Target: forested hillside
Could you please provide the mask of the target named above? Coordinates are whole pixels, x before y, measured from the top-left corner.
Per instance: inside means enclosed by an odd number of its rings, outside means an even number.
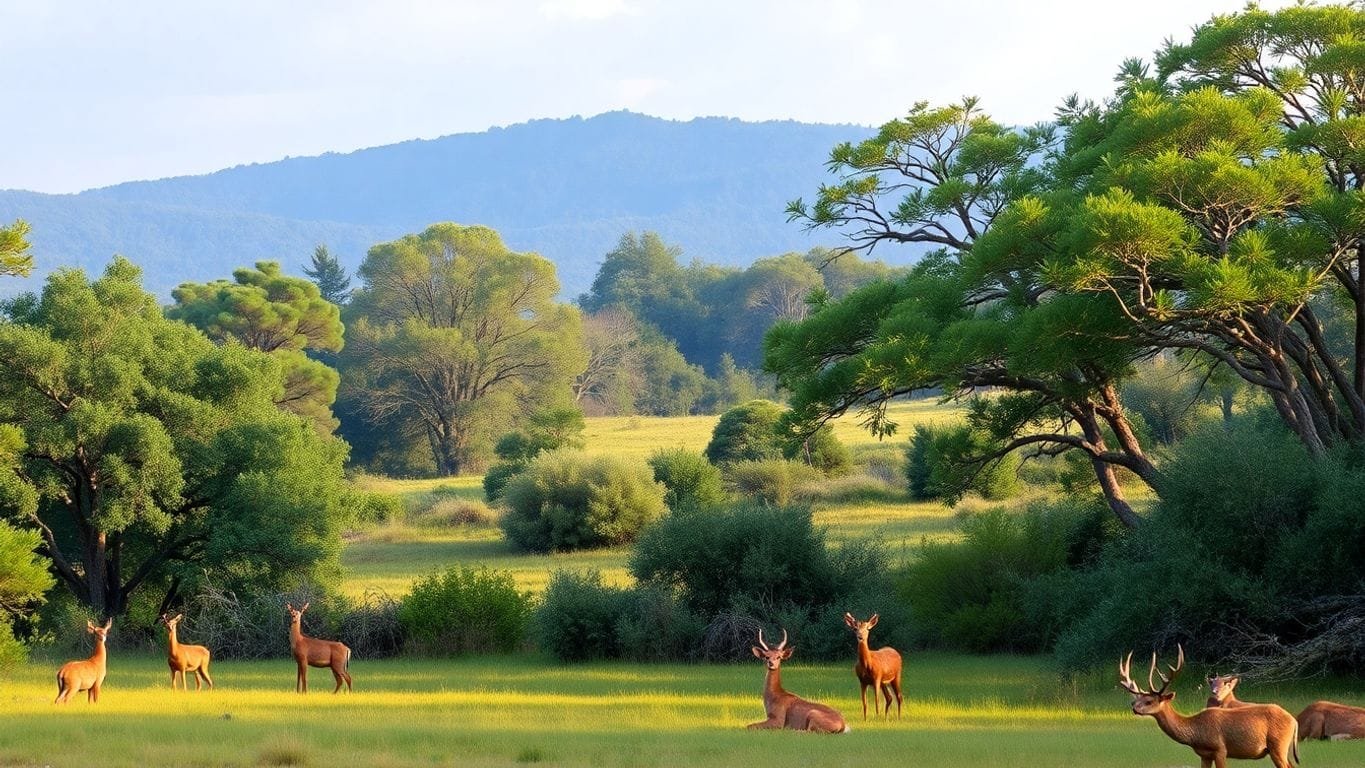
[[[512,249],[536,251],[556,262],[565,297],[587,290],[599,262],[625,231],[650,230],[684,246],[690,256],[721,264],[747,264],[756,258],[836,241],[831,233],[812,235],[786,222],[785,203],[826,179],[822,167],[832,145],[871,133],[870,129],[785,122],[751,123],[712,117],[682,123],[617,111],[588,119],[540,120],[476,134],[463,134],[355,151],[231,168],[208,175],[133,182],[66,196],[0,190],[0,222],[23,218],[31,223],[36,269],[28,281],[7,281],[6,292],[36,287],[47,272],[60,265],[101,266],[116,252],[144,266],[148,288],[165,297],[180,281],[213,278],[260,259],[277,259],[294,272],[318,243],[325,243],[353,270],[369,246],[438,221],[488,225],[500,231]]]

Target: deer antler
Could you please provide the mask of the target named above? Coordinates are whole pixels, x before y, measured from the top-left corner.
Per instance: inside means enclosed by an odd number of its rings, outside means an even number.
[[[770,649],[769,647],[763,639],[761,627],[758,631],[758,643],[765,651]]]
[[[787,644],[788,640],[787,631],[783,627],[783,636],[781,641],[777,647],[777,650],[783,650]]]
[[[1178,659],[1176,665],[1166,664],[1167,668],[1170,672],[1169,677],[1165,674],[1156,669],[1156,658],[1154,653],[1153,662],[1153,669],[1163,682],[1162,687],[1155,693],[1164,693],[1178,676],[1184,665],[1183,645],[1178,644]]]
[[[1146,693],[1132,680],[1130,671],[1131,667],[1131,661],[1133,653],[1130,651],[1126,659],[1121,657],[1119,663],[1118,667],[1120,675],[1120,686],[1129,692],[1134,695],[1140,695]]]

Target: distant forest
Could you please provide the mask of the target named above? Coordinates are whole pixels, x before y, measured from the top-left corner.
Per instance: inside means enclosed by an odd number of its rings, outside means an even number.
[[[275,260],[294,275],[316,245],[324,242],[348,270],[355,270],[369,247],[442,220],[496,228],[513,250],[537,252],[556,264],[563,298],[574,298],[589,289],[600,262],[624,231],[654,231],[667,242],[684,244],[689,257],[722,266],[746,266],[757,258],[839,243],[837,232],[810,233],[787,222],[785,208],[789,198],[829,180],[823,168],[832,145],[871,136],[872,128],[710,118],[680,122],[617,111],[586,119],[540,120],[503,128],[336,154],[236,167],[208,175],[133,182],[67,196],[0,190],[0,221],[27,220],[32,226],[34,274],[0,286],[7,295],[35,288],[58,266],[79,266],[95,274],[117,253],[144,267],[146,288],[165,299],[180,282],[212,280],[260,260]]]

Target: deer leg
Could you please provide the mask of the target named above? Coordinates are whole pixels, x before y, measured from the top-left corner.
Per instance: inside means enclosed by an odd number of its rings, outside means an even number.
[[[889,720],[890,709],[893,699],[890,682],[883,682],[881,691],[885,698],[885,715]]]
[[[783,724],[772,718],[767,719],[767,720],[750,724],[745,727],[748,729],[780,729]]]
[[[201,668],[197,668],[194,670],[196,682],[196,691],[200,691],[202,689],[202,685]]]
[[[307,693],[307,672],[305,664],[299,663],[296,680],[296,693]]]
[[[198,674],[202,676],[207,685],[210,690],[214,687],[213,681],[208,672],[208,662],[206,661],[200,668]]]
[[[343,677],[341,671],[334,665],[332,669],[334,676],[335,683],[334,694],[338,693],[342,686],[343,682]]]
[[[874,713],[877,717],[881,717],[880,702],[881,704],[880,698],[882,682],[881,682],[880,678],[874,678],[872,683],[873,687],[873,693]]]
[[[98,682],[89,689],[88,696],[88,701],[91,703],[97,703],[99,696],[100,688],[100,684]]]
[[[901,681],[899,675],[891,683],[894,690],[897,707],[897,719],[901,719],[901,712],[903,701],[901,690]]]
[[[867,719],[866,704],[867,704],[866,695],[868,684],[864,682],[860,681],[860,692],[862,704],[863,718],[865,720]]]

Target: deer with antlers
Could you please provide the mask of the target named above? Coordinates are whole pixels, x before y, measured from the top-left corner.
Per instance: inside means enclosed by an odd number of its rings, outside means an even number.
[[[72,694],[87,690],[89,703],[94,703],[98,701],[100,691],[107,672],[106,657],[106,644],[107,636],[112,624],[111,618],[101,627],[87,620],[87,632],[95,636],[95,647],[93,655],[89,659],[68,661],[60,667],[57,673],[58,694],[53,703],[67,703]]]
[[[894,648],[884,647],[875,651],[869,650],[869,631],[878,624],[879,614],[874,614],[865,622],[857,620],[852,614],[846,612],[844,618],[846,625],[853,631],[858,643],[858,657],[854,667],[855,676],[859,679],[864,721],[867,719],[866,704],[866,692],[870,685],[873,689],[874,714],[881,715],[879,695],[885,695],[886,713],[888,718],[894,692],[897,709],[897,718],[900,719],[902,706],[901,683],[902,660],[900,655]]]
[[[1174,710],[1171,703],[1176,694],[1168,689],[1184,666],[1183,647],[1179,647],[1179,657],[1175,666],[1167,665],[1169,675],[1157,669],[1157,658],[1154,652],[1148,678],[1148,690],[1144,690],[1133,681],[1130,673],[1132,653],[1119,661],[1120,685],[1133,696],[1132,710],[1135,715],[1153,716],[1164,733],[1177,742],[1191,747],[1200,758],[1202,768],[1225,768],[1227,759],[1258,759],[1268,755],[1276,768],[1289,768],[1297,763],[1297,722],[1287,711],[1274,704],[1248,704],[1235,708],[1207,708],[1191,716],[1183,716]],[[1155,688],[1153,676],[1160,677],[1162,686]]]
[[[180,689],[187,690],[186,672],[193,672],[196,676],[196,691],[200,690],[205,682],[211,690],[215,686],[208,672],[211,654],[205,646],[181,644],[178,640],[178,626],[183,617],[183,613],[172,617],[168,614],[163,614],[159,619],[168,629],[169,644],[168,653],[168,663],[171,675],[172,689],[176,690],[178,676]]]
[[[1365,738],[1365,709],[1324,701],[1318,701],[1305,708],[1297,717],[1300,740],[1316,739],[1345,740]]]
[[[352,680],[349,670],[350,649],[341,642],[318,639],[303,635],[301,629],[301,617],[311,604],[306,602],[297,610],[289,602],[285,606],[291,617],[290,640],[292,654],[297,664],[296,692],[307,693],[307,670],[309,666],[330,668],[334,676],[336,684],[334,694],[338,692],[344,682],[348,691],[352,691]]]
[[[767,720],[747,725],[748,729],[785,729],[829,733],[846,733],[850,730],[841,714],[831,707],[804,699],[783,689],[781,684],[780,663],[792,656],[795,647],[787,648],[787,633],[784,628],[782,640],[776,648],[771,648],[764,642],[761,629],[758,633],[758,646],[751,647],[754,656],[766,662],[767,670],[763,698]]]

